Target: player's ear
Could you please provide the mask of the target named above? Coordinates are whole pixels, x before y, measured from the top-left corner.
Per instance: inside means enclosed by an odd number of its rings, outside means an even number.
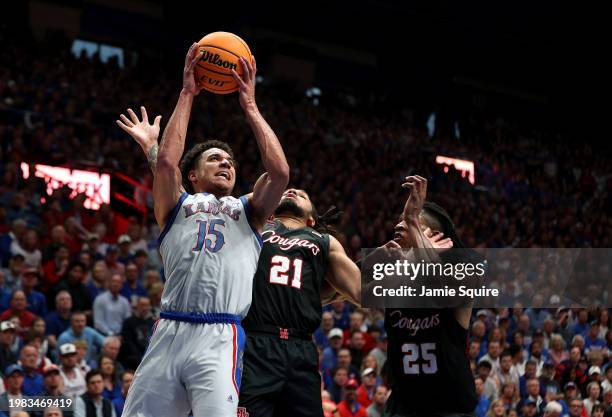
[[[188,180],[191,182],[196,182],[197,179],[196,172],[195,170],[190,170],[188,173]]]

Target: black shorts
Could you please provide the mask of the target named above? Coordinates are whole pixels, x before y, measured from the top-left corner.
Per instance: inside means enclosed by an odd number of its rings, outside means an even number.
[[[321,394],[321,379],[318,368],[318,354],[316,346],[312,341],[293,338],[286,340],[281,339],[277,336],[265,334],[250,334],[247,330],[247,340],[243,358],[243,370],[239,401],[238,416],[259,417],[289,416],[296,417],[323,417]]]
[[[397,395],[393,396],[394,392],[392,391],[385,405],[383,417],[476,417],[476,412],[442,412],[430,411],[441,403],[419,404],[407,405],[398,400]],[[445,397],[441,396],[441,400]]]

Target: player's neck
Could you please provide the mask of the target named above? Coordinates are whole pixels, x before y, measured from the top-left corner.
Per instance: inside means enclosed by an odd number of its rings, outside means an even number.
[[[307,227],[306,222],[302,219],[298,217],[286,214],[276,215],[275,218],[281,221],[284,226],[289,229],[296,229],[300,228]]]

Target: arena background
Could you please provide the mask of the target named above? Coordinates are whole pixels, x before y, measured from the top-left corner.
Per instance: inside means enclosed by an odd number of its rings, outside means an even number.
[[[46,360],[58,362],[49,323],[44,338],[28,329],[35,318],[16,313],[10,299],[21,284],[18,252],[25,253],[25,263],[40,270],[38,286],[48,306],[34,305],[28,291],[28,310],[44,318],[53,311],[55,295],[65,279],[65,261],[85,261],[84,282],[90,285],[95,261],[108,260],[107,251],[124,233],[130,236],[129,254],[120,253],[121,263],[132,261],[138,248],[146,251],[136,256],[138,281],[150,296],[156,315],[163,273],[154,242],[159,231],[152,218],[151,176],[141,149],[113,123],[121,112],[141,105],[168,120],[178,93],[184,54],[190,43],[215,30],[233,31],[246,39],[257,58],[260,78],[256,89],[259,107],[281,139],[291,167],[291,184],[309,191],[320,210],[334,204],[344,211],[338,227],[340,239],[355,260],[361,247],[376,247],[389,239],[406,195],[400,188],[401,178],[415,172],[429,179],[429,197],[448,209],[467,247],[584,247],[609,248],[611,235],[610,150],[605,121],[597,102],[601,90],[597,25],[586,25],[594,12],[562,6],[550,1],[509,5],[417,3],[399,5],[392,1],[342,2],[312,2],[279,6],[240,3],[222,6],[204,3],[69,1],[21,1],[2,11],[0,34],[0,249],[3,283],[2,320],[22,316],[16,339],[2,351],[0,373],[18,358],[25,340],[39,340],[41,373]],[[571,376],[586,398],[591,366],[604,367],[612,340],[606,308],[582,310],[575,305],[566,322],[559,322],[566,310],[529,308],[483,310],[475,313],[473,365],[486,354],[491,340],[501,341],[501,347],[524,355],[515,365],[524,372],[526,359],[536,359],[538,376],[548,360],[555,363],[554,381],[561,392]],[[262,169],[256,147],[235,96],[201,94],[194,105],[188,138],[190,143],[213,137],[230,141],[240,165],[235,195],[248,191]],[[382,352],[384,343],[380,311],[365,311],[365,325],[357,313],[349,325],[352,306],[337,304],[316,340],[322,347],[322,370],[327,388],[336,402],[342,395],[331,373],[337,353],[327,348],[329,326],[344,329],[355,369],[364,369],[363,360],[376,345]],[[521,374],[514,395],[498,377],[487,395],[491,401],[504,394],[506,409],[523,410],[525,376]],[[103,190],[93,197],[109,201],[98,210],[88,211],[63,182]],[[124,338],[118,359],[122,368],[133,368],[137,363]],[[356,328],[364,331],[366,346],[354,347],[347,336]],[[597,271],[597,290],[606,294],[610,270]],[[59,168],[77,169],[111,175],[107,196],[102,178]],[[578,347],[586,362],[563,362],[572,346]],[[565,346],[550,355],[552,334],[560,334]],[[601,318],[598,337],[589,337],[590,321]],[[472,172],[449,159],[437,160],[441,156],[474,163]],[[601,375],[601,401],[611,384]],[[67,259],[57,258],[58,247],[68,245]],[[88,359],[96,359],[99,347],[90,347]],[[101,283],[109,269],[100,267]]]

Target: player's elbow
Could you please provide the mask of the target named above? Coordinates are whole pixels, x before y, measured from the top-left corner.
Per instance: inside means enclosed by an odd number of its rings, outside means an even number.
[[[159,172],[165,172],[172,171],[176,170],[177,166],[176,162],[174,161],[166,155],[159,155],[157,160],[156,167],[156,171]]]
[[[268,171],[268,176],[269,174],[270,181],[277,183],[282,186],[283,190],[288,185],[290,177],[290,171],[289,166],[286,161],[284,161],[273,169]]]

